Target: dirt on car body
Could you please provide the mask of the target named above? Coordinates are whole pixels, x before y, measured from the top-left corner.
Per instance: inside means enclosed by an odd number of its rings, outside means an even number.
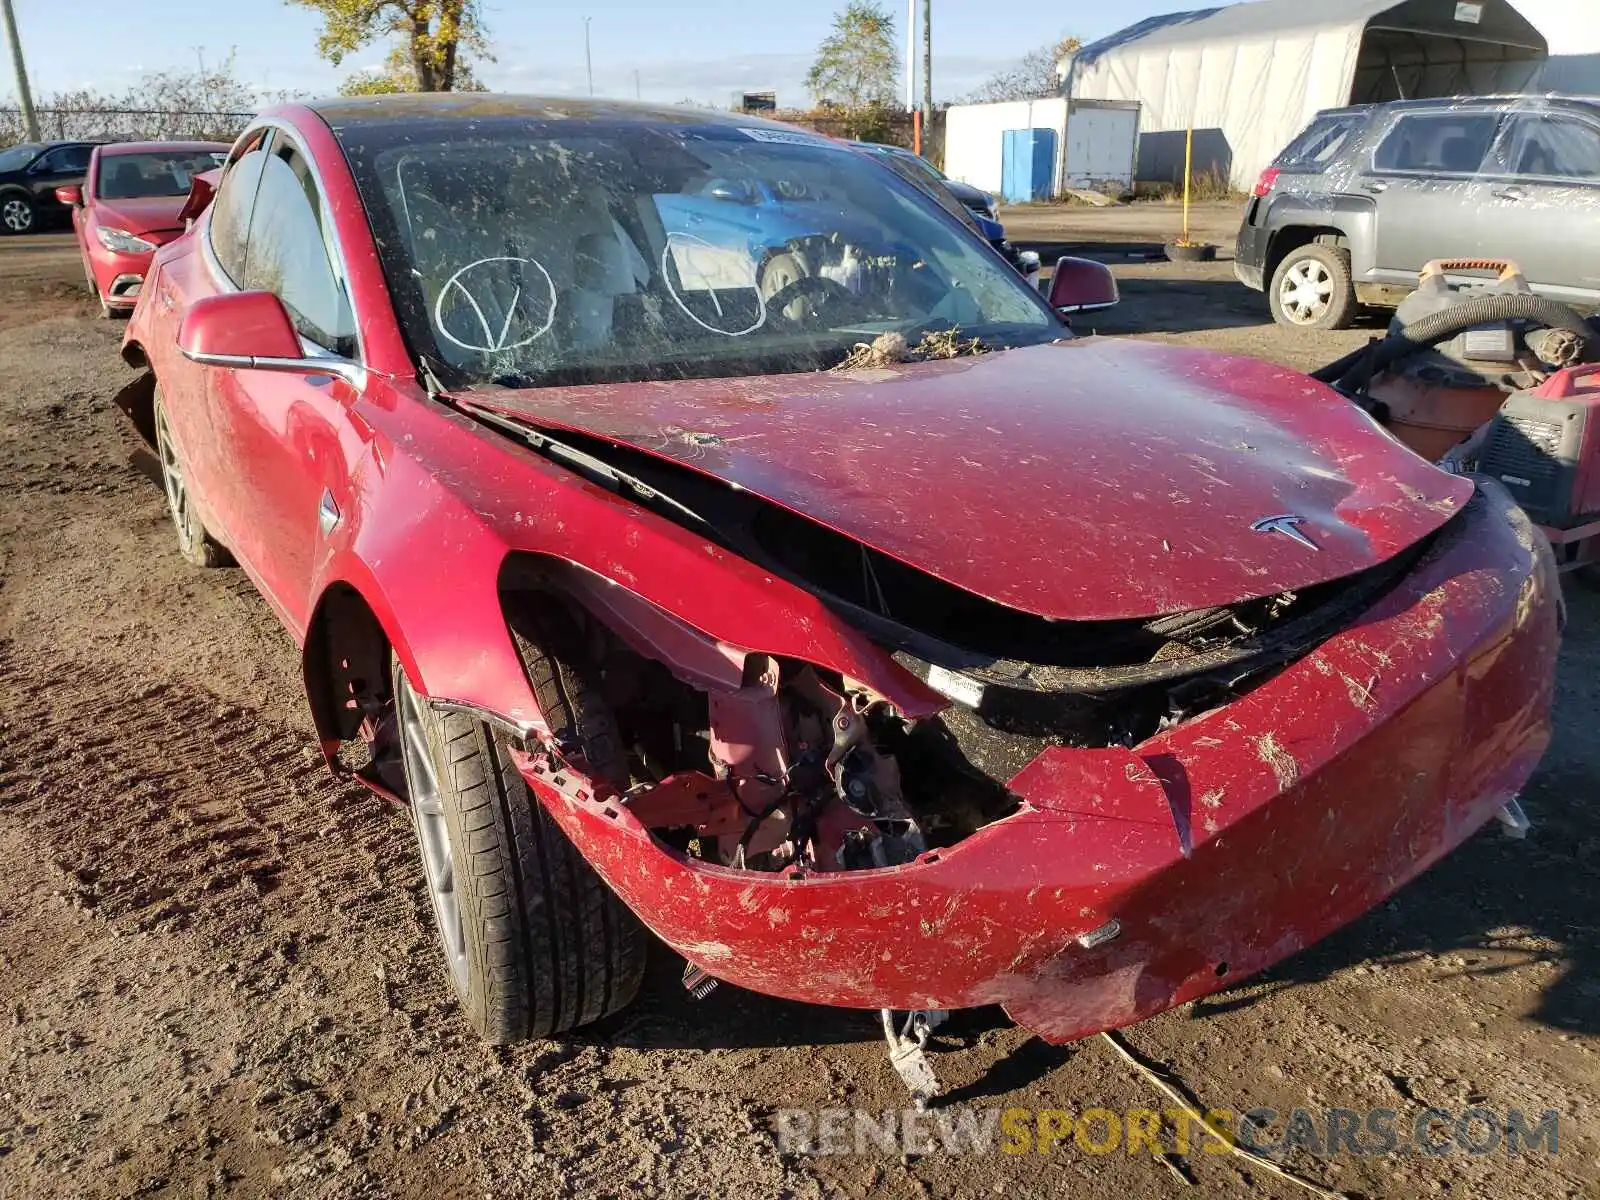
[[[585,1034],[491,1050],[472,1036],[443,978],[410,829],[364,789],[329,779],[306,712],[298,652],[240,572],[195,573],[175,553],[161,495],[113,397],[130,376],[80,280],[75,250],[34,239],[0,249],[0,684],[0,1196],[664,1195],[1165,1196],[1172,1176],[1150,1153],[1092,1153],[1070,1138],[1047,1153],[997,1134],[988,1151],[801,1153],[780,1140],[779,1110],[897,1112],[908,1106],[873,1014],[807,1007],[721,987],[698,1003],[683,990],[673,955],[656,952],[638,1006]],[[1359,1195],[1581,1196],[1600,1172],[1591,1116],[1600,1097],[1600,936],[1591,892],[1600,854],[1589,798],[1599,793],[1600,602],[1572,589],[1560,671],[1555,743],[1523,798],[1535,827],[1521,843],[1488,829],[1376,912],[1266,974],[1127,1030],[1130,1043],[1175,1070],[1209,1107],[1245,1109],[1297,1110],[1393,1110],[1403,1130],[1428,1109],[1561,1114],[1558,1154],[1320,1155],[1302,1145],[1285,1162],[1329,1187]],[[1331,359],[1372,333],[1302,334],[1274,328],[1258,297],[1232,282],[1229,263],[1178,267],[1132,259],[1120,243],[1158,235],[1162,209],[1030,211],[1019,241],[1099,243],[1122,279],[1124,305],[1081,324],[1104,335],[1137,332],[1309,366]],[[1024,1110],[1036,1130],[1042,1114],[1166,1109],[1167,1100],[1101,1041],[1051,1048],[988,1010],[974,1010],[936,1031],[933,1051],[950,1111]],[[1239,1160],[1194,1151],[1187,1169],[1217,1193],[1289,1197],[1300,1190]]]

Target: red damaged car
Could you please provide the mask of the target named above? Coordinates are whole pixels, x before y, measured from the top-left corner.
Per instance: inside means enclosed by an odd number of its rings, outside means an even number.
[[[154,249],[183,232],[185,203],[191,195],[194,176],[214,170],[227,154],[228,146],[210,142],[135,142],[98,145],[91,154],[84,182],[56,188],[56,198],[70,207],[88,284],[106,316],[132,312]]]
[[[622,1008],[639,988],[647,928],[688,961],[697,993],[713,978],[791,999],[884,1011],[892,1045],[912,1058],[929,1011],[995,1003],[1052,1042],[1122,1025],[1233,983],[1324,936],[1393,892],[1514,801],[1546,747],[1560,603],[1550,549],[1497,484],[1437,471],[1334,392],[1286,369],[1176,346],[1072,337],[1057,310],[1091,301],[1092,270],[1062,271],[1049,304],[952,215],[848,148],[795,129],[722,113],[492,96],[416,96],[280,107],[261,116],[234,146],[214,200],[189,234],[160,249],[126,337],[125,358],[148,370],[122,400],[158,449],[181,552],[201,566],[237,560],[301,644],[308,702],[329,763],[411,811],[451,979],[476,1030],[495,1043],[568,1029]],[[779,245],[753,193],[804,198],[807,231]]]

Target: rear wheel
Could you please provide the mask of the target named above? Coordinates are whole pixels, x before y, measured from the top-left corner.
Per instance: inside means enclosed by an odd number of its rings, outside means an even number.
[[[1348,328],[1359,310],[1352,280],[1348,253],[1342,249],[1317,243],[1308,243],[1289,252],[1275,269],[1269,289],[1269,301],[1274,319],[1285,326],[1327,330]]]
[[[35,224],[35,207],[28,196],[13,192],[0,197],[0,232],[10,235],[30,233],[33,229]]]
[[[208,568],[230,565],[232,560],[226,549],[212,538],[195,509],[186,471],[177,454],[168,423],[160,387],[157,383],[153,403],[157,450],[163,485],[182,556],[193,565]]]
[[[554,823],[515,768],[502,735],[492,725],[463,713],[438,711],[421,699],[397,662],[392,673],[407,787],[429,894],[451,981],[474,1028],[489,1043],[502,1044],[563,1032],[615,1013],[633,1000],[642,980],[646,943],[643,928]],[[614,719],[576,653],[571,629],[552,614],[528,635],[518,635],[542,713],[560,743],[580,746],[593,774],[604,776],[625,767]]]

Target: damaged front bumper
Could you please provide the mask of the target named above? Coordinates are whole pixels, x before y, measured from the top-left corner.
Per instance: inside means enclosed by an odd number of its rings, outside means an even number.
[[[1557,633],[1557,578],[1548,546],[1499,487],[1491,482],[1415,570],[1358,621],[1244,696],[1127,749],[1047,749],[1008,782],[1024,806],[949,848],[927,851],[905,866],[842,872],[765,874],[710,865],[663,846],[622,804],[595,797],[540,754],[518,753],[518,766],[539,798],[602,876],[662,939],[709,974],[757,991],[808,1002],[874,1009],[944,1009],[1000,1004],[1020,1023],[1056,1043],[1131,1023],[1265,968],[1364,913],[1468,837],[1521,789],[1546,748]]]

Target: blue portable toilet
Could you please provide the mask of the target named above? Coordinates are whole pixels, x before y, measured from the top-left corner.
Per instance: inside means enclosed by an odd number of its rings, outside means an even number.
[[[1001,196],[1010,204],[1050,198],[1053,188],[1056,157],[1056,130],[1046,127],[1003,131]]]

